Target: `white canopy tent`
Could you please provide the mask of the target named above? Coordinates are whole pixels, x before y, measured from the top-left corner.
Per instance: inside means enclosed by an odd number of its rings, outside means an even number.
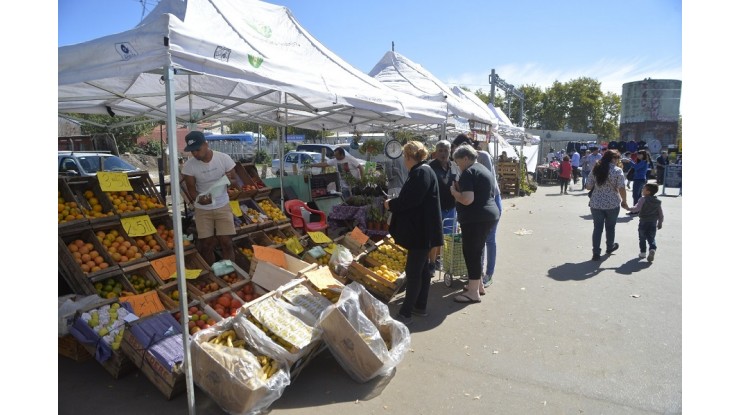
[[[157,7],[134,29],[74,45],[61,47],[58,51],[58,109],[60,113],[90,113],[141,116],[166,121],[170,166],[178,166],[176,131],[178,124],[209,120],[234,121],[251,121],[284,127],[293,126],[315,130],[344,128],[385,129],[395,124],[442,123],[446,118],[446,107],[399,94],[349,65],[322,45],[300,26],[287,8],[255,0],[161,0]],[[181,293],[182,314],[186,317],[187,297],[180,211],[175,207],[173,214],[178,287]],[[190,413],[194,412],[188,333],[184,331],[186,377]],[[172,185],[172,206],[180,206],[179,186]],[[177,168],[171,170],[171,183],[180,183]]]
[[[454,131],[463,132],[458,130],[462,126],[451,118],[456,116],[465,120],[471,120],[490,125],[494,124],[494,120],[487,112],[457,95],[446,85],[421,66],[395,51],[388,51],[368,74],[394,90],[420,98],[428,101],[446,104],[448,119],[447,124]]]

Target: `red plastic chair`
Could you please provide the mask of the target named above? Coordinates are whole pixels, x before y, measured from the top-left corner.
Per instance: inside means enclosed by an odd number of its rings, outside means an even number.
[[[323,211],[310,208],[306,203],[298,199],[293,199],[284,202],[285,211],[291,219],[291,223],[294,228],[308,232],[324,231],[328,227],[326,215]],[[309,222],[308,219],[310,214],[315,214],[320,216],[319,222]],[[305,209],[305,219],[302,209]]]

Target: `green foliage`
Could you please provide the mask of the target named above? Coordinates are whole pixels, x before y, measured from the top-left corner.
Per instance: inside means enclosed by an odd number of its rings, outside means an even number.
[[[86,135],[109,133],[114,134],[118,146],[119,152],[135,152],[137,138],[144,135],[149,135],[157,124],[157,121],[151,120],[145,117],[129,117],[113,116],[97,114],[70,114],[77,118],[91,123],[81,123],[81,134]],[[123,125],[121,124],[134,124],[132,125]]]
[[[161,141],[152,140],[145,143],[137,145],[133,149],[132,153],[141,154],[158,157],[162,154],[162,150]]]
[[[255,164],[268,164],[272,161],[271,160],[269,156],[265,150],[261,150],[256,152],[255,157]]]

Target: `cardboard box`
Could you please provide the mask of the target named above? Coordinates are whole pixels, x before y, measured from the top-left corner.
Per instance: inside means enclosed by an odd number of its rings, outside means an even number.
[[[221,346],[212,345],[207,341],[227,330],[233,329],[233,319],[223,321],[215,326],[197,333],[192,339],[190,348],[193,367],[193,379],[197,386],[209,395],[224,411],[233,414],[242,414],[259,412],[266,409],[281,396],[285,388],[290,383],[285,365],[264,382],[256,378],[259,374],[258,363],[255,358],[256,352],[253,344],[247,344],[247,350],[241,349],[225,349]],[[247,340],[243,337],[237,333],[237,338]]]
[[[287,268],[282,268],[268,262],[259,260],[255,258],[251,261],[252,267],[251,271],[252,277],[252,281],[256,284],[261,286],[267,290],[272,291],[294,279],[301,277],[304,273],[316,268],[318,264],[311,264],[286,254],[285,256]]]
[[[333,307],[324,317],[320,324],[323,330],[322,337],[334,356],[351,376],[354,371],[360,378],[360,382],[365,381],[382,368],[384,364],[383,360],[376,354],[353,327],[339,309]]]

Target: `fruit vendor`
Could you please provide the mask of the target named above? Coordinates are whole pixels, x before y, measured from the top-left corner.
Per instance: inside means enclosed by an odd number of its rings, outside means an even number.
[[[234,168],[236,163],[226,154],[210,149],[203,133],[199,131],[192,131],[185,136],[186,144],[185,151],[191,153],[193,157],[187,160],[183,166],[182,171],[188,195],[194,206],[194,217],[197,234],[197,244],[198,250],[207,263],[211,265],[216,261],[215,254],[216,245],[220,246],[222,259],[234,260],[234,254],[232,242],[232,236],[236,234],[233,214],[230,206],[227,188],[238,189]]]

